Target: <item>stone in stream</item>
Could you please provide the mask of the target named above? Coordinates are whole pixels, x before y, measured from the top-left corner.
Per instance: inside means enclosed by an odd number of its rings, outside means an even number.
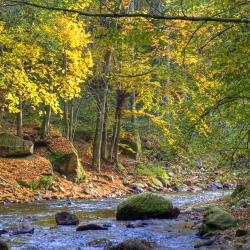
[[[12,135],[4,133],[3,133],[1,134],[0,135],[0,156],[5,157],[20,157],[25,156],[32,155],[34,151],[34,146],[32,142],[27,140],[25,140],[17,136]]]
[[[5,228],[1,230],[0,231],[0,235],[3,234],[7,234],[5,233],[13,235],[23,234],[30,233],[34,233],[34,227],[31,225],[21,225],[21,226],[6,228]]]
[[[55,215],[55,218],[57,225],[78,225],[79,223],[79,218],[75,215],[68,212],[60,212]]]
[[[112,242],[108,239],[104,238],[103,239],[99,239],[88,242],[87,245],[91,247],[102,247],[106,248],[112,246]]]
[[[158,194],[150,193],[141,193],[143,194],[134,195],[125,199],[118,205],[116,215],[117,220],[139,220],[139,219],[143,220],[152,218],[155,219],[170,219],[177,218],[180,212],[179,208],[174,208],[172,202],[164,197]]]
[[[105,250],[148,250],[153,249],[153,248],[155,244],[152,244],[152,243],[142,239],[138,239],[134,238],[136,239],[129,239],[119,244],[113,246],[107,247],[106,246]]]
[[[9,249],[7,244],[4,242],[0,240],[0,250],[8,250]]]
[[[202,227],[201,227],[200,231],[201,235],[203,235],[212,232],[216,230],[224,230],[231,227],[235,226],[238,222],[233,215],[226,211],[222,208],[217,206],[212,206],[207,209],[204,214]]]
[[[80,231],[95,230],[108,230],[108,227],[101,226],[96,224],[88,224],[84,225],[79,225],[76,230],[76,231]]]

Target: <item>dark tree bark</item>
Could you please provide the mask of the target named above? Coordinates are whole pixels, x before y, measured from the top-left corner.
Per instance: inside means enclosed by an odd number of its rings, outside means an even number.
[[[69,139],[72,143],[73,142],[73,138],[74,126],[74,108],[73,101],[72,99],[69,103]]]
[[[43,120],[41,130],[41,138],[44,139],[48,136],[50,123],[51,115],[51,106],[47,105],[49,106],[46,106],[45,110],[45,114]]]
[[[142,148],[140,134],[138,125],[137,121],[137,117],[135,113],[136,109],[136,96],[134,91],[131,96],[131,109],[133,114],[132,115],[132,120],[134,132],[136,145],[136,159],[139,159],[142,152]]]
[[[23,137],[23,102],[21,97],[19,97],[19,112],[17,114],[17,136],[22,137]]]
[[[99,109],[97,113],[96,127],[96,131],[95,136],[93,150],[93,159],[92,164],[95,169],[99,172],[101,171],[101,154],[102,140],[104,123],[105,111],[105,106],[107,95],[106,91],[103,91],[103,94],[99,96],[99,101],[98,105]]]
[[[107,125],[108,121],[108,101],[106,97],[105,112],[104,117],[103,132],[102,137],[101,154],[101,158],[104,160],[108,159],[107,158],[107,131],[108,123]]]
[[[116,106],[115,121],[113,129],[113,133],[111,147],[110,155],[110,159],[115,165],[117,168],[119,161],[119,149],[120,131],[121,126],[122,110],[123,106],[126,100],[127,95],[126,94],[125,92],[121,90],[117,90],[117,101]]]
[[[69,139],[69,106],[68,102],[65,102],[64,105],[64,115],[63,113],[64,117],[64,134],[65,138]]]

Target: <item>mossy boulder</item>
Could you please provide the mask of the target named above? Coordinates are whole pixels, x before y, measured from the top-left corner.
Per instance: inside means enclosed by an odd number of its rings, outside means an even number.
[[[232,199],[230,200],[229,204],[231,205],[235,205],[240,206],[246,204],[250,202],[250,182],[248,181],[247,183],[243,184],[238,184],[235,189],[231,196]]]
[[[2,134],[0,134],[0,156],[5,157],[21,157],[31,155],[34,153],[34,146],[32,142],[28,140],[25,140],[17,136],[12,135],[4,133]]]
[[[49,148],[51,152],[48,156],[47,158],[49,159],[52,164],[53,168],[54,171],[58,172],[62,175],[66,176],[67,179],[74,182],[78,182],[85,178],[83,167],[78,156],[77,150],[74,147],[67,139],[63,139],[59,138],[61,139],[57,141],[53,144],[52,142]]]
[[[178,217],[180,212],[178,208],[174,208],[172,202],[164,197],[158,194],[150,193],[143,193],[141,194],[135,195],[127,198],[120,203],[117,208],[116,216],[117,220],[136,220],[141,219],[141,220],[153,218],[166,219],[170,219]]]
[[[204,214],[203,221],[203,222],[200,233],[203,235],[214,231],[217,230],[224,230],[226,229],[234,226],[237,225],[238,221],[234,216],[227,211],[220,207],[216,206],[208,207]]]

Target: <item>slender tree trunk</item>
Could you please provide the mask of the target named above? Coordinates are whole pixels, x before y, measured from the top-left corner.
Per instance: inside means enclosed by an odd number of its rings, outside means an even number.
[[[65,102],[64,105],[64,128],[65,138],[69,139],[69,107],[68,102]]]
[[[136,159],[139,159],[142,152],[141,138],[140,137],[139,129],[137,121],[137,117],[135,113],[136,111],[136,99],[135,92],[133,92],[131,98],[131,104],[132,116],[132,120],[134,131],[135,138],[136,144]]]
[[[41,138],[44,139],[48,136],[49,129],[51,116],[51,106],[47,105],[49,106],[46,106],[45,111],[45,117],[44,115],[41,131]]]
[[[106,97],[105,110],[104,118],[103,131],[102,137],[101,152],[101,157],[104,161],[105,160],[107,159],[107,130],[108,114],[108,101]]]
[[[72,99],[69,103],[69,139],[72,143],[73,142],[73,138],[74,122],[74,108],[73,101]]]
[[[22,137],[23,137],[23,104],[22,99],[23,98],[19,97],[19,112],[17,114],[17,136]]]
[[[110,159],[113,163],[114,161],[115,166],[118,166],[119,160],[118,158],[119,154],[119,149],[120,131],[121,125],[122,111],[123,105],[125,101],[126,97],[125,93],[122,91],[118,90],[117,93],[117,101],[115,118],[115,122],[113,132],[113,134],[111,146]]]
[[[105,106],[107,94],[106,94],[104,90],[101,101],[99,103],[99,111],[97,115],[96,130],[94,143],[93,150],[93,160],[92,164],[95,169],[99,172],[101,171],[101,153],[102,141],[104,122],[105,110]]]

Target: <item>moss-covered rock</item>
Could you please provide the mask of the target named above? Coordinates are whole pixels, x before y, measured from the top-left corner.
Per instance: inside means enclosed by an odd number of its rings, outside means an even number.
[[[50,151],[52,152],[47,158],[49,159],[52,164],[53,168],[54,171],[58,172],[62,175],[66,176],[68,180],[70,180],[74,182],[78,182],[82,180],[85,176],[82,164],[81,163],[76,150],[74,147],[68,140],[64,139],[61,143],[65,144],[61,145],[58,143],[57,147],[50,147]],[[63,146],[64,146],[68,149],[64,150]]]
[[[246,204],[250,202],[250,183],[249,181],[244,184],[238,184],[235,189],[231,196],[231,199],[229,203],[231,205],[235,205],[240,206]]]
[[[231,214],[222,208],[217,206],[213,206],[211,207],[210,207],[205,211],[203,219],[203,222],[200,233],[202,234],[206,234],[216,230],[224,230],[231,227],[235,226],[238,222],[238,220]]]
[[[179,214],[179,208],[174,208],[172,202],[164,197],[158,194],[150,193],[144,193],[136,195],[127,198],[118,205],[117,209],[116,218],[119,220],[131,220],[155,218],[164,219],[169,219],[176,218]]]
[[[25,156],[32,155],[34,151],[34,146],[32,142],[27,140],[25,140],[17,136],[12,135],[3,133],[4,134],[0,134],[0,156],[5,157],[21,157]]]

